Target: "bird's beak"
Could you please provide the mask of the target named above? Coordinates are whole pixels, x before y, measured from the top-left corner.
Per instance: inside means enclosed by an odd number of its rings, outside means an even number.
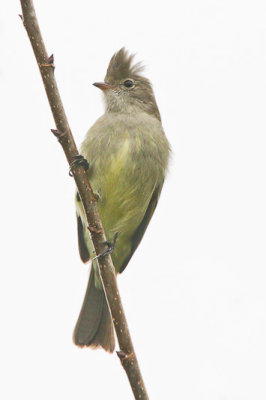
[[[94,83],[93,84],[93,85],[104,91],[109,89],[113,89],[113,86],[107,83],[103,82],[96,82]]]

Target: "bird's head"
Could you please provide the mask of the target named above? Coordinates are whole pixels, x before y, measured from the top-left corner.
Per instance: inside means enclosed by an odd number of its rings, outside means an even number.
[[[144,67],[139,63],[132,65],[134,55],[129,55],[125,48],[121,48],[118,52],[114,54],[110,61],[104,81],[105,82],[97,82],[93,85],[103,90],[106,106],[106,110],[110,112],[134,113],[139,112],[145,112],[155,117],[160,120],[160,114],[156,102],[151,84],[149,80],[141,75]]]

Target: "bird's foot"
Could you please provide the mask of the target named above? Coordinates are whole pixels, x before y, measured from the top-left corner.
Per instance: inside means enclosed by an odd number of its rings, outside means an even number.
[[[74,168],[77,166],[82,166],[86,169],[84,170],[88,170],[89,166],[89,164],[87,160],[81,155],[80,154],[75,156],[74,155],[74,160],[70,165],[69,175],[72,177],[73,177],[72,170]]]
[[[114,250],[118,235],[118,232],[115,233],[112,243],[111,241],[105,241],[104,243],[107,247],[108,245],[107,249],[98,255],[94,257],[94,259],[101,258],[107,255],[112,253],[113,251]]]

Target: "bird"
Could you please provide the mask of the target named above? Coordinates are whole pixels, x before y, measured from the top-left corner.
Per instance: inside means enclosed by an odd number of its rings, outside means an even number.
[[[92,84],[102,90],[105,106],[105,112],[89,130],[81,146],[80,154],[89,164],[87,172],[92,188],[98,199],[98,208],[108,242],[112,242],[115,237],[115,243],[112,253],[112,258],[116,274],[123,272],[142,239],[156,207],[167,173],[171,149],[162,126],[160,113],[156,101],[151,83],[142,73],[144,68],[141,63],[134,63],[134,56],[123,47],[111,57],[104,81]],[[113,353],[115,346],[115,339],[112,319],[100,277],[96,260],[92,260],[91,270],[87,288],[82,307],[73,334],[73,343],[80,347],[102,348],[108,352]],[[85,263],[92,259],[93,251],[92,243],[80,197],[77,191],[75,199],[77,218],[78,241],[81,260]]]

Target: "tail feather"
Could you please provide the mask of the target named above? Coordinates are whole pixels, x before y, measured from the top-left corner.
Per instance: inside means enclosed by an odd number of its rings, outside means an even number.
[[[113,353],[115,344],[113,325],[111,316],[105,295],[104,290],[95,287],[94,270],[92,266],[88,285],[81,311],[73,334],[73,340],[76,345],[80,347],[94,347],[92,348],[102,347],[107,351]]]

